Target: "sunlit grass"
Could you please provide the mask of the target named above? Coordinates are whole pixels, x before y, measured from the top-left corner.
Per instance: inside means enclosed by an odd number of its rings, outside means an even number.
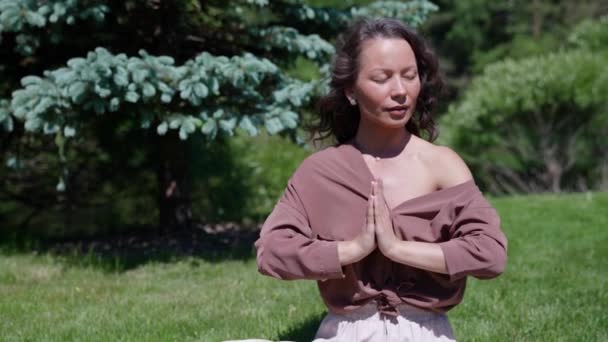
[[[280,281],[258,275],[254,258],[183,258],[146,262],[132,268],[121,268],[117,259],[116,271],[91,261],[75,262],[73,257],[61,257],[34,253],[5,251],[0,258],[0,341],[220,341],[226,339],[253,338],[305,341],[311,338],[326,310],[312,281]],[[492,200],[501,214],[504,230],[509,239],[509,257],[506,272],[497,279],[487,281],[469,280],[464,302],[448,313],[457,337],[460,341],[608,341],[608,315],[605,308],[608,303],[608,193],[553,196],[530,196]]]

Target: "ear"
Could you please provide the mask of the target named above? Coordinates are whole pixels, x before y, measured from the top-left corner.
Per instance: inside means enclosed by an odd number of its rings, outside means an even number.
[[[355,99],[354,92],[352,88],[347,88],[344,90],[344,94],[350,102],[351,99]]]

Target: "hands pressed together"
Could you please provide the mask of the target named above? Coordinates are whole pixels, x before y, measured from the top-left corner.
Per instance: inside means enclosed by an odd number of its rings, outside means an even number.
[[[385,199],[383,191],[383,185],[381,179],[372,180],[372,189],[368,201],[366,220],[362,232],[346,246],[347,252],[342,255],[346,255],[343,261],[343,264],[355,262],[363,258],[372,252],[377,247],[385,256],[389,257],[392,251],[399,241],[394,232],[390,215],[390,211]]]
[[[436,243],[417,241],[403,241],[395,235],[389,208],[384,197],[382,181],[377,179],[372,182],[372,189],[368,202],[366,220],[361,233],[354,240],[338,242],[338,256],[341,265],[351,264],[362,259],[378,248],[383,255],[395,262],[438,273],[447,273],[445,258],[442,248]]]

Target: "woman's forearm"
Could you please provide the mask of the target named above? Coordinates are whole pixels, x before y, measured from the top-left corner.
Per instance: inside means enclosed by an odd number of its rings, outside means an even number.
[[[422,269],[434,272],[446,274],[447,272],[444,255],[441,247],[437,244],[433,243],[410,241],[404,241],[398,240],[388,253],[387,257],[395,262]]]

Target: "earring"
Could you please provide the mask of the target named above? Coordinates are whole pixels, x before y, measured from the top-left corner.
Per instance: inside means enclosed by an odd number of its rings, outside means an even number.
[[[352,106],[356,105],[356,103],[357,103],[355,99],[352,98],[348,98],[349,101]]]

